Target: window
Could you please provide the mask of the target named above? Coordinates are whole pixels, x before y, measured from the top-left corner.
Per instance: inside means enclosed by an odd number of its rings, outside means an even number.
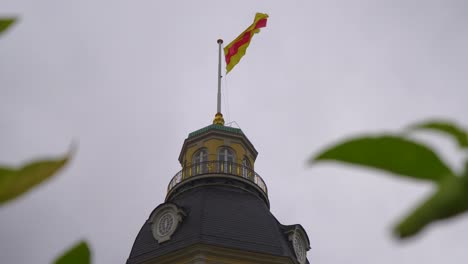
[[[251,168],[251,164],[247,157],[244,157],[242,161],[242,176],[245,178],[252,178],[252,173],[253,175]]]
[[[224,147],[219,150],[218,154],[219,166],[219,171],[221,172],[228,173],[232,173],[234,169],[234,159],[235,161],[234,153],[231,148]]]
[[[205,149],[201,149],[203,150],[200,150],[193,155],[193,163],[199,163],[207,161],[207,151]]]
[[[221,161],[228,162],[234,162],[234,155],[233,151],[229,148],[224,147],[222,148],[221,148],[218,155],[218,159]]]
[[[197,151],[193,156],[192,171],[192,175],[196,175],[209,172],[208,171],[208,155],[206,149],[204,149]]]

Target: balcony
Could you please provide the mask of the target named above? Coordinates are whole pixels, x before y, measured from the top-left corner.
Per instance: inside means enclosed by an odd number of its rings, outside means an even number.
[[[267,197],[268,193],[267,186],[263,180],[255,171],[248,167],[244,165],[235,163],[216,160],[217,161],[210,161],[193,164],[187,166],[180,171],[173,177],[168,186],[168,193],[180,183],[184,181],[193,177],[212,174],[221,175],[235,176],[240,177],[252,183],[261,189]]]

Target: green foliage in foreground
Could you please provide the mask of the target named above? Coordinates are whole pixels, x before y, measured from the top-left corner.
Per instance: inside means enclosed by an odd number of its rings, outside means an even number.
[[[66,252],[61,256],[58,257],[54,262],[54,264],[89,264],[91,261],[91,255],[90,250],[86,242],[85,241],[81,241],[75,245]]]
[[[462,128],[454,124],[447,121],[439,121],[435,120],[433,121],[425,122],[418,124],[413,125],[408,128],[411,130],[424,130],[433,131],[445,134],[452,137],[458,144],[460,148],[468,148],[468,131],[466,131]]]
[[[67,164],[70,154],[56,159],[36,161],[25,165],[20,168],[15,169],[10,167],[0,167],[0,206],[12,200],[25,193],[56,174],[61,168]],[[90,250],[86,242],[81,241],[68,250],[55,260],[53,264],[87,264],[91,263],[91,257]],[[12,18],[0,18],[0,35],[12,25],[16,19]]]
[[[348,140],[333,147],[326,150],[314,158],[314,161],[333,160],[359,165],[367,166],[383,170],[404,176],[421,180],[441,181],[453,173],[433,151],[427,147],[423,145],[401,137],[389,135],[383,135],[379,136],[366,136]]]
[[[398,224],[393,231],[400,238],[406,238],[416,234],[432,222],[449,218],[468,211],[468,158],[465,169],[461,174],[456,173],[438,157],[436,153],[427,146],[409,139],[402,135],[374,135],[349,139],[327,148],[312,158],[309,163],[313,164],[324,161],[332,161],[367,167],[384,171],[400,176],[433,182],[437,187],[436,191],[424,202]],[[468,150],[468,132],[460,127],[447,121],[438,120],[417,124],[409,127],[409,131],[415,131],[419,130],[434,131],[449,136],[455,140],[461,149]]]
[[[66,165],[70,157],[70,153],[59,158],[36,161],[26,164],[18,168],[0,167],[0,206],[24,194],[28,191],[36,187],[41,183],[53,177],[61,169]],[[86,242],[81,241],[55,260],[54,264],[89,264],[91,256],[89,248]]]
[[[68,161],[69,158],[67,154],[66,156],[55,159],[43,160],[37,161],[24,165],[19,168],[0,167],[0,206],[7,202],[30,190],[37,185],[54,176]]]
[[[13,25],[16,20],[15,18],[0,18],[0,34],[4,33],[11,25]]]

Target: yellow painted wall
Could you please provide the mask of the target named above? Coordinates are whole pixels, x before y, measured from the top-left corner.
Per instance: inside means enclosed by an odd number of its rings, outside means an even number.
[[[252,153],[248,152],[247,148],[239,141],[227,138],[225,139],[217,137],[212,138],[206,138],[187,147],[185,153],[183,153],[183,161],[187,160],[187,164],[191,163],[193,159],[193,155],[199,150],[205,148],[208,153],[208,160],[213,161],[218,159],[218,150],[223,147],[230,147],[234,152],[235,158],[235,162],[242,165],[242,158],[247,157],[251,164],[253,170],[254,166],[254,162],[252,158]],[[185,164],[181,164],[182,166]]]
[[[290,258],[275,256],[232,249],[218,247],[206,245],[198,244],[160,257],[157,259],[144,262],[146,264],[192,264],[196,263],[213,264],[292,264],[294,263]]]

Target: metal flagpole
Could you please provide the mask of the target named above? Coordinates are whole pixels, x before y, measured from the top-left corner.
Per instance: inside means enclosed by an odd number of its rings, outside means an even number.
[[[218,39],[217,42],[219,44],[218,69],[218,84],[217,103],[217,113],[221,113],[221,77],[222,79],[221,70],[221,53],[223,40],[222,39]]]
[[[223,125],[224,127],[224,120],[223,116],[221,112],[221,77],[222,79],[221,70],[221,58],[222,46],[223,40],[218,38],[217,43],[219,44],[219,48],[218,67],[218,85],[217,104],[217,112],[213,121],[213,124],[219,125]]]

